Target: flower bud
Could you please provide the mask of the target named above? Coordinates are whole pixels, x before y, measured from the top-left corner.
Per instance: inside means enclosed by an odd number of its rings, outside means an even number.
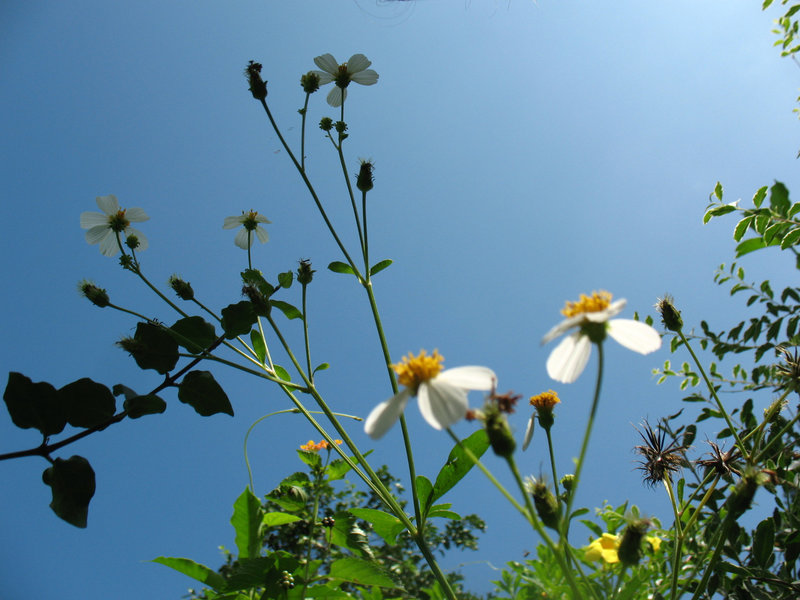
[[[300,79],[301,86],[306,93],[309,94],[316,92],[320,86],[320,78],[318,74],[314,71],[309,71],[309,72],[301,76],[301,81]]]
[[[682,330],[683,324],[680,311],[676,309],[673,303],[673,299],[669,294],[665,294],[665,296],[657,301],[655,306],[660,313],[662,318],[662,321],[667,329],[676,332]]]
[[[333,128],[333,120],[329,117],[323,117],[320,121],[319,126],[323,131],[328,132]]]
[[[618,556],[621,562],[627,566],[632,566],[636,564],[640,561],[642,554],[642,542],[650,524],[646,519],[638,519],[629,523],[623,533],[618,549]]]
[[[251,60],[248,64],[245,70],[245,76],[247,77],[249,85],[249,89],[255,99],[264,101],[267,95],[267,88],[266,81],[262,80],[260,73],[262,69],[262,65]]]
[[[373,187],[373,163],[368,160],[362,160],[360,166],[359,172],[357,176],[356,184],[358,189],[363,192],[369,192]]]
[[[269,316],[271,309],[271,305],[268,299],[253,285],[244,285],[242,289],[242,294],[248,298],[252,305],[255,313],[260,316]]]
[[[181,300],[189,301],[194,298],[194,292],[189,282],[184,281],[178,275],[172,275],[167,282]]]
[[[336,130],[339,134],[343,134],[347,130],[347,126],[346,122],[340,120],[340,121],[335,121],[334,126]]]
[[[510,457],[515,450],[516,444],[506,419],[504,415],[497,411],[491,411],[486,414],[485,426],[491,447],[496,455],[506,458]]]
[[[558,501],[547,485],[543,480],[539,479],[531,482],[529,486],[531,494],[533,498],[536,511],[543,524],[551,529],[558,530],[560,515],[560,511]]]
[[[305,259],[300,260],[299,267],[297,273],[297,280],[300,284],[304,285],[308,285],[312,280],[315,270],[311,269],[311,264],[309,260]]]
[[[560,403],[558,396],[553,390],[551,390],[530,398],[530,404],[536,409],[539,423],[546,431],[549,431],[554,422],[553,410],[556,404]]]
[[[140,241],[136,235],[129,235],[126,237],[125,244],[132,250],[137,249],[140,245]]]
[[[95,305],[99,307],[107,307],[110,303],[109,297],[105,289],[100,288],[88,281],[85,280],[79,283],[79,292]]]

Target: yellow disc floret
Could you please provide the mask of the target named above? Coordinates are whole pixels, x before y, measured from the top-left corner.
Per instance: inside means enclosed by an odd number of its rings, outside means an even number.
[[[581,314],[593,312],[599,312],[607,309],[611,302],[612,294],[606,291],[593,291],[591,297],[581,293],[580,299],[575,302],[567,301],[561,312],[566,317],[573,317]]]
[[[407,357],[403,357],[400,363],[391,365],[397,374],[399,383],[410,389],[416,394],[420,384],[436,377],[442,369],[443,358],[436,349],[431,356],[428,356],[425,350],[422,350],[418,356],[414,356],[411,352]]]
[[[553,407],[560,402],[558,395],[552,390],[540,394],[530,398],[530,404],[538,410],[543,409],[548,410],[546,409],[552,410]]]

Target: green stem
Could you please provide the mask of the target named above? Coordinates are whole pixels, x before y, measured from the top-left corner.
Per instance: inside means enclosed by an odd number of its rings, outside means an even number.
[[[306,365],[309,381],[313,384],[314,373],[313,373],[311,365],[308,321],[307,302],[307,284],[302,284],[302,315],[304,339],[304,343],[306,359]]]
[[[795,417],[788,422],[777,434],[773,436],[769,443],[762,449],[753,461],[754,464],[759,464],[763,459],[769,449],[780,440],[783,435],[791,429],[800,417],[800,412]]]
[[[675,600],[678,583],[679,568],[681,559],[683,539],[683,530],[681,524],[681,519],[669,476],[666,474],[662,480],[671,503],[671,506],[673,510],[676,533],[675,542],[672,556],[673,560],[671,591],[672,600]]]
[[[548,443],[550,461],[551,465],[551,469],[553,478],[553,482],[555,493],[557,500],[559,497],[558,487],[559,483],[557,473],[554,452],[551,436],[551,432],[550,428],[546,428],[546,435]],[[559,503],[562,501],[559,498]]]
[[[684,334],[682,330],[678,330],[678,334],[692,357],[706,384],[711,395],[714,399],[720,412],[723,416],[725,420],[729,430],[735,438],[738,447],[743,458],[750,464],[750,457],[747,452],[746,448],[739,435],[721,401],[718,396],[714,387],[707,376],[703,367]]]
[[[307,111],[310,95],[310,93],[306,93],[306,95],[303,110],[302,108],[301,129],[301,158],[300,167],[303,172],[305,170],[304,166],[305,156],[305,131],[307,115]]]

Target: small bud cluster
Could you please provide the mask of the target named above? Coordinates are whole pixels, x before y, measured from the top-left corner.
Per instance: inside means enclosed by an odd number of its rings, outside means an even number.
[[[180,299],[187,301],[194,299],[194,292],[189,282],[186,282],[177,275],[173,275],[169,278],[168,283]]]
[[[104,307],[109,306],[110,302],[109,297],[106,290],[101,288],[90,282],[84,280],[79,285],[79,292],[95,305],[99,307]]]
[[[262,64],[250,60],[245,70],[245,76],[247,77],[249,85],[249,89],[255,99],[264,101],[267,95],[267,82],[262,79],[260,73],[262,69]]]
[[[320,86],[320,78],[318,73],[314,71],[309,71],[309,72],[301,76],[301,81],[300,79],[301,86],[306,93],[309,94],[316,92]]]
[[[293,589],[295,586],[294,579],[292,574],[284,570],[281,574],[281,578],[279,584],[283,589],[288,590]]]
[[[303,259],[299,261],[299,267],[297,273],[297,281],[302,285],[308,285],[312,281],[314,272],[316,271],[311,268],[311,263],[308,259]]]
[[[329,117],[323,117],[320,121],[319,126],[323,131],[328,132],[332,130],[333,126],[333,120]]]
[[[335,524],[335,519],[331,516],[326,516],[328,517],[324,517],[321,521],[322,526],[328,528],[333,528]]]

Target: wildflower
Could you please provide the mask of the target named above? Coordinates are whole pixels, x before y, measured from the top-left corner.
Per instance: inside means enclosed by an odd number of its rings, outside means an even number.
[[[258,100],[265,100],[267,93],[267,82],[263,80],[260,74],[263,66],[259,63],[250,60],[245,70],[245,75],[248,80],[250,90],[254,98]]]
[[[660,537],[656,536],[645,536],[645,540],[651,547],[654,552],[658,552],[660,548],[662,541]]]
[[[312,269],[310,260],[306,259],[299,260],[299,267],[297,273],[297,279],[300,284],[304,285],[308,285],[312,281],[315,270]]]
[[[320,77],[318,73],[314,71],[309,71],[309,72],[301,76],[301,81],[300,79],[301,86],[306,93],[309,94],[316,92],[319,88],[320,84]]]
[[[628,349],[644,354],[657,350],[661,344],[660,335],[650,326],[637,321],[626,319],[610,319],[622,311],[626,303],[624,299],[611,303],[611,294],[605,291],[593,292],[591,296],[582,295],[577,302],[567,302],[565,307],[561,312],[567,318],[548,332],[541,341],[545,344],[575,327],[577,330],[564,339],[551,353],[546,364],[548,375],[555,380],[565,383],[570,383],[576,380],[586,366],[591,350],[591,343],[601,343],[607,334]]]
[[[619,562],[618,552],[619,542],[619,536],[609,533],[603,533],[601,537],[592,541],[586,549],[584,556],[587,560],[592,561],[604,560],[606,563],[613,564]]]
[[[328,104],[334,107],[341,106],[346,98],[347,93],[346,89],[351,81],[364,85],[372,85],[376,83],[379,76],[374,70],[368,68],[372,63],[362,54],[354,54],[346,63],[338,64],[330,53],[315,57],[314,62],[322,71],[314,71],[319,77],[319,83],[323,85],[332,82],[336,84],[327,97]]]
[[[644,481],[652,486],[671,477],[671,472],[676,472],[684,461],[683,453],[685,448],[674,441],[667,445],[665,431],[660,427],[656,433],[646,420],[644,425],[644,433],[639,432],[645,444],[635,447],[635,451],[643,456],[645,460],[641,461],[639,469],[645,472]]]
[[[104,212],[100,213],[89,211],[80,214],[80,227],[88,230],[85,235],[86,241],[90,244],[99,244],[102,256],[114,257],[119,251],[119,245],[117,241],[118,234],[123,233],[127,238],[135,236],[138,241],[137,249],[143,250],[148,247],[147,238],[139,231],[129,226],[131,222],[142,222],[148,220],[149,216],[140,208],[136,207],[125,209],[120,208],[115,195],[96,197],[97,206]]]
[[[236,245],[243,249],[247,249],[252,246],[253,240],[252,233],[253,231],[262,243],[267,242],[269,238],[266,230],[259,225],[262,223],[271,223],[267,218],[255,211],[251,210],[247,212],[243,211],[241,216],[229,216],[224,219],[223,229],[232,229],[243,225],[243,229],[237,233],[234,240]]]
[[[523,451],[527,449],[532,439],[535,427],[535,419],[538,415],[539,424],[547,431],[552,427],[554,421],[553,412],[553,407],[560,402],[559,396],[552,390],[549,391],[530,398],[530,404],[537,410],[529,419],[522,447]]]
[[[401,415],[410,397],[418,397],[419,407],[423,417],[431,426],[438,430],[446,428],[465,417],[468,408],[467,395],[468,390],[493,390],[496,383],[496,374],[486,367],[474,366],[466,366],[442,371],[443,357],[436,351],[429,357],[424,350],[417,356],[410,354],[399,363],[391,366],[397,374],[399,383],[406,388],[388,400],[383,402],[373,409],[365,423],[365,432],[374,439],[382,437]]]
[[[695,461],[697,464],[706,468],[718,475],[726,475],[730,476],[732,474],[741,475],[741,473],[737,468],[737,461],[742,457],[736,446],[727,451],[723,451],[714,441],[706,440],[711,447],[710,458]]]
[[[324,449],[328,449],[332,446],[325,440],[322,440],[316,444],[313,440],[309,440],[307,443],[300,446],[300,449],[307,452],[317,452]],[[341,445],[343,440],[337,439],[333,441],[337,445]]]

